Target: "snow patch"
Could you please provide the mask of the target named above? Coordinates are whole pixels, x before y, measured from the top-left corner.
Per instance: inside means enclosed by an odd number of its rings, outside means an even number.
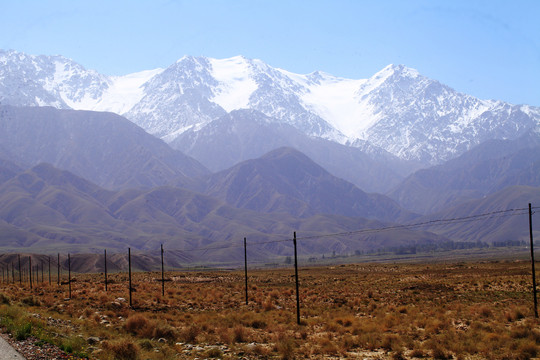
[[[126,113],[136,104],[141,101],[145,94],[144,89],[144,84],[157,75],[161,73],[164,69],[159,68],[152,70],[148,70],[130,74],[123,76],[115,76],[109,78],[109,86],[100,97],[96,99],[87,94],[79,101],[71,101],[63,97],[64,101],[71,107],[78,110],[85,110],[113,112],[121,115]]]
[[[365,130],[378,120],[377,116],[373,116],[375,109],[369,102],[358,99],[356,93],[359,87],[366,83],[366,80],[353,80],[338,78],[331,79],[325,78],[317,84],[310,86],[308,91],[301,98],[306,107],[324,119],[343,134],[351,139],[360,138]]]
[[[239,109],[247,108],[251,94],[258,89],[258,85],[250,76],[251,73],[250,66],[247,59],[241,56],[225,59],[209,59],[212,66],[211,74],[220,84],[214,91],[214,97],[210,100],[218,104],[228,112]]]
[[[110,86],[104,93],[100,100],[95,106],[93,110],[102,111],[109,111],[121,114],[125,114],[143,98],[145,94],[143,85],[155,76],[161,73],[164,69],[159,68],[152,70],[148,70],[130,74],[123,76],[112,77]]]

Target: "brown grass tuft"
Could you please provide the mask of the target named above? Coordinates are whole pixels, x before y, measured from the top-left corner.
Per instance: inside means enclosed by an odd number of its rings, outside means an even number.
[[[247,329],[243,326],[241,325],[237,325],[233,330],[233,340],[234,342],[243,343],[248,342],[248,333]]]
[[[104,348],[112,353],[114,360],[136,360],[140,357],[138,355],[140,351],[139,347],[135,344],[129,340],[124,339],[117,342],[111,343],[105,343]]]
[[[125,329],[129,332],[136,335],[147,338],[152,338],[155,327],[155,323],[147,318],[144,314],[134,314],[128,318],[125,325]]]
[[[180,338],[183,342],[188,343],[196,343],[197,336],[201,333],[201,328],[198,326],[193,324],[188,327],[182,330],[180,334]]]
[[[294,340],[284,332],[279,332],[276,339],[275,344],[276,349],[280,356],[281,360],[287,360],[294,359],[296,344]]]

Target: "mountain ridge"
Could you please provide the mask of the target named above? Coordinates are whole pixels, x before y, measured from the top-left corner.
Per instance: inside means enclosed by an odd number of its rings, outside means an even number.
[[[306,236],[351,231],[359,227],[376,228],[386,224],[377,220],[333,215],[316,215],[305,218],[300,218],[285,214],[263,214],[251,210],[235,208],[217,199],[183,189],[165,186],[148,189],[127,189],[115,191],[106,190],[67,171],[57,169],[49,164],[39,164],[18,174],[0,185],[0,231],[3,235],[2,250],[9,251],[32,248],[32,252],[53,253],[61,251],[101,253],[104,248],[114,251],[123,251],[129,247],[146,252],[157,250],[161,244],[189,261],[231,261],[244,259],[242,249],[233,245],[234,241],[247,237],[258,242],[269,242],[260,246],[250,255],[254,260],[290,254],[292,243],[272,243],[276,236],[287,237],[297,230]],[[376,236],[368,236],[365,243],[356,238],[315,239],[302,245],[304,255],[328,253],[335,249],[346,251],[377,248],[380,242],[409,245],[419,243],[429,243],[442,238],[430,233],[409,231],[401,232],[394,231]],[[216,248],[196,254],[195,250],[209,247]]]
[[[196,160],[170,147],[162,141],[150,135],[126,119],[116,114],[64,109],[58,109],[51,107],[15,107],[7,105],[0,105],[0,158],[8,158],[14,162],[32,166],[42,162],[47,162],[109,188],[134,187],[138,186],[149,187],[165,184],[181,178],[186,179],[208,174],[208,170]]]
[[[113,78],[98,74],[62,57],[39,57],[0,50],[0,61],[10,65],[0,72],[0,77],[7,86],[0,87],[0,103],[20,105],[47,105],[92,110],[116,110],[149,132],[170,142],[189,129],[195,131],[236,108],[243,107],[262,112],[276,123],[285,123],[293,126],[308,136],[322,138],[352,147],[366,141],[400,158],[432,165],[448,160],[489,139],[513,139],[540,125],[540,108],[523,105],[519,106],[492,100],[479,100],[471,96],[462,94],[403,65],[389,65],[368,79],[344,79],[320,72],[302,75],[271,67],[260,60],[253,60],[240,56],[222,60],[203,57],[184,56],[166,69],[159,69]],[[121,97],[110,89],[120,89],[115,83],[130,76],[137,78],[125,99],[131,106],[113,103]],[[23,74],[31,74],[37,78],[26,82]],[[22,89],[13,94],[11,88]]]
[[[423,214],[441,211],[445,208],[474,199],[479,199],[510,186],[522,185],[529,186],[540,186],[540,134],[531,132],[515,140],[491,140],[479,145],[458,157],[447,162],[433,167],[419,170],[405,178],[400,185],[386,194],[405,208]]]
[[[403,210],[395,203],[384,195],[374,194],[367,194],[350,183],[336,177],[332,175],[305,155],[297,150],[289,147],[282,147],[268,153],[257,159],[247,160],[228,169],[211,175],[207,181],[206,194],[222,200],[238,208],[244,208],[266,213],[279,212],[287,213],[299,217],[305,217],[317,214],[331,214],[354,217],[361,217],[395,222],[414,219],[416,215]]]

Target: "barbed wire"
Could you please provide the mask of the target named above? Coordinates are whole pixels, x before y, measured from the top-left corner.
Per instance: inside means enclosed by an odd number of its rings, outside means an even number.
[[[376,233],[393,230],[408,229],[419,227],[429,226],[446,225],[452,223],[462,223],[483,220],[490,218],[494,218],[523,215],[528,214],[528,208],[512,208],[514,209],[500,210],[463,217],[459,217],[446,219],[437,219],[416,223],[395,225],[370,229],[364,229],[326,234],[322,234],[299,237],[296,238],[297,241],[302,240],[302,241],[332,237],[339,237],[370,233]],[[241,248],[245,245],[241,244],[231,244],[198,248],[184,249],[167,249],[167,251],[179,251],[183,252],[204,251],[219,250],[233,248]],[[277,240],[270,240],[258,242],[248,242],[246,246],[256,246],[274,243],[289,242],[295,240],[290,237]]]
[[[301,236],[296,238],[297,241],[307,241],[335,237],[343,237],[357,235],[378,233],[388,231],[404,229],[412,229],[422,227],[440,226],[486,220],[490,218],[496,218],[525,215],[528,214],[528,208],[511,208],[513,209],[498,210],[485,213],[461,217],[436,219],[420,222],[408,224],[401,224],[375,228],[371,228],[325,234],[319,234],[307,236]],[[195,248],[171,248],[163,249],[169,252],[182,252],[186,253],[193,252],[206,252],[216,250],[222,250],[234,248],[244,248],[243,240],[241,242]],[[247,242],[246,245],[250,247],[276,243],[293,242],[293,236],[279,239],[254,242]],[[131,253],[136,254],[156,252],[160,252],[160,249],[132,249]],[[268,237],[272,236],[281,237],[284,235],[274,234],[263,234]],[[540,207],[533,207],[530,209],[540,209]],[[532,211],[532,216],[537,212]]]

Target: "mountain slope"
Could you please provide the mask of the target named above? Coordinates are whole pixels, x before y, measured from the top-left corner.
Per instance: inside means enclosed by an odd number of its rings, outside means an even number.
[[[336,176],[353,183],[361,189],[370,192],[385,192],[394,187],[403,179],[402,174],[407,174],[415,169],[418,165],[402,161],[381,150],[377,156],[373,150],[371,156],[358,148],[349,147],[330,141],[318,138],[310,138],[289,124],[275,124],[272,119],[257,111],[251,110],[235,110],[224,116],[205,125],[197,131],[191,129],[183,133],[173,141],[169,145],[195,158],[213,171],[222,171],[245,160],[257,158],[279,147],[292,147],[302,152]]]
[[[0,249],[10,251],[31,248],[33,252],[49,253],[64,252],[94,252],[101,253],[104,248],[114,251],[124,251],[128,247],[150,253],[162,244],[178,259],[185,261],[242,261],[244,249],[236,245],[245,236],[252,242],[268,242],[250,249],[252,259],[262,259],[290,253],[292,243],[280,241],[275,243],[268,241],[290,237],[294,230],[305,236],[311,236],[385,226],[379,221],[333,215],[318,215],[305,218],[299,218],[286,214],[263,214],[244,209],[237,209],[217,199],[178,188],[160,187],[149,190],[135,189],[108,191],[66,171],[59,170],[48,164],[41,164],[29,170],[21,173],[0,185],[0,231],[3,235],[0,244]],[[390,231],[374,236],[361,236],[312,239],[301,246],[305,255],[328,253],[336,249],[346,252],[378,248],[379,243],[402,245],[431,242],[444,238],[425,232],[406,231],[400,234]],[[212,249],[205,251],[194,250],[208,247]]]
[[[481,198],[509,186],[517,185],[540,186],[540,181],[538,169],[540,165],[540,134],[532,133],[513,141],[507,140],[492,140],[478,146],[457,158],[435,167],[420,170],[411,175],[388,195],[406,208],[424,214],[443,210],[443,208],[456,205],[464,201]]]
[[[113,188],[140,186],[147,187],[165,184],[180,177],[195,177],[207,174],[208,170],[195,160],[171,148],[161,141],[146,133],[129,121],[115,114],[84,111],[60,110],[48,107],[32,108],[19,108],[8,106],[0,106],[0,142],[3,148],[9,149],[15,161],[31,165],[47,162],[93,181],[102,186]]]
[[[212,175],[207,182],[207,194],[220,199],[236,207],[249,209],[261,212],[284,213],[303,217],[312,216],[316,214],[333,214],[345,216],[371,218],[388,221],[395,221],[399,219],[411,219],[413,215],[401,209],[396,203],[382,195],[365,193],[350,183],[333,176],[306,156],[298,151],[291,148],[279,148],[258,159],[245,161],[229,169]]]
[[[357,133],[357,137],[365,139],[401,158],[417,160],[427,164],[435,164],[452,158],[489,139],[514,139],[540,124],[539,109],[526,106],[515,106],[498,101],[484,101],[458,92],[434,80],[429,79],[421,75],[416,71],[400,65],[396,66],[390,65],[366,81],[357,93],[361,101],[372,106],[369,117],[373,116],[377,119],[361,130],[363,135]]]
[[[11,161],[5,159],[1,157],[1,151],[0,153],[0,184],[12,178],[18,174],[19,173],[23,171],[23,169],[16,164]]]
[[[170,142],[186,131],[194,132],[231,111],[244,108],[260,111],[269,117],[274,124],[289,124],[307,136],[322,138],[349,146],[363,146],[367,142],[400,158],[433,165],[448,160],[489,139],[514,139],[540,124],[540,109],[524,105],[516,106],[498,101],[482,100],[463,94],[402,65],[389,65],[368,79],[344,79],[320,72],[301,75],[274,68],[259,60],[248,59],[240,56],[228,59],[218,59],[185,56],[164,70],[159,69],[118,77],[108,77],[86,69],[70,60],[60,57],[34,56],[16,52],[0,51],[0,85],[0,104],[52,106],[85,110],[115,111],[133,121],[150,133]]]
[[[511,186],[484,198],[470,201],[421,219],[421,221],[427,221],[444,218],[459,218],[513,209],[525,209],[521,211],[502,213],[497,213],[481,219],[465,222],[452,222],[448,224],[424,227],[428,231],[432,231],[456,241],[482,241],[487,243],[513,241],[529,241],[528,202],[537,207],[540,202],[540,187]],[[540,235],[540,222],[536,212],[533,218],[533,229],[535,239]]]

